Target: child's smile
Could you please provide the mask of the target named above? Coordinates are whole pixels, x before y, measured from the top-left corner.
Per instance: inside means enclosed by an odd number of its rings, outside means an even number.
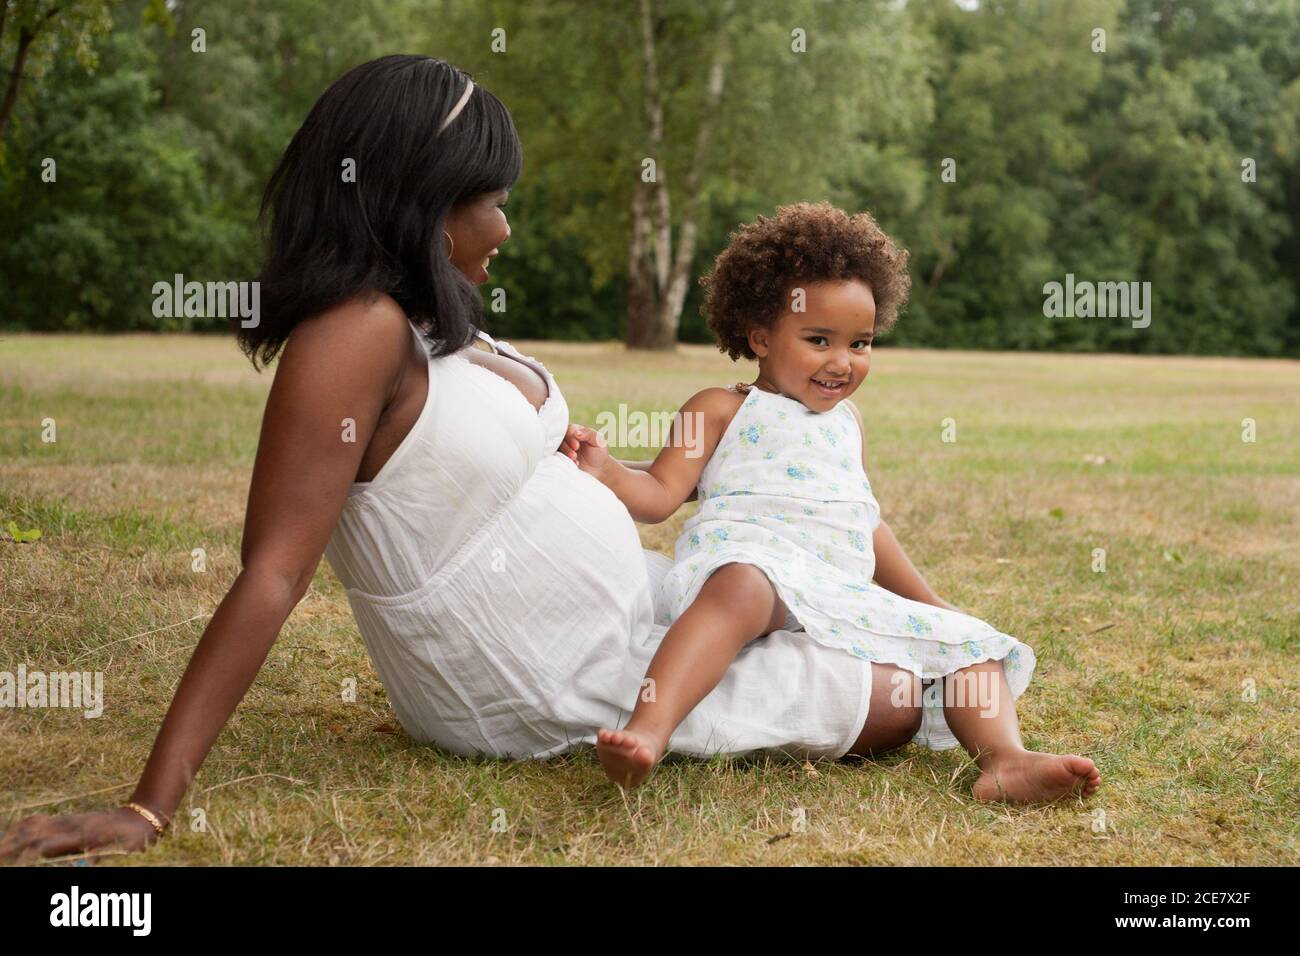
[[[848,380],[835,381],[813,378],[812,380],[822,394],[829,398],[842,397],[845,392],[846,386],[852,383]]]

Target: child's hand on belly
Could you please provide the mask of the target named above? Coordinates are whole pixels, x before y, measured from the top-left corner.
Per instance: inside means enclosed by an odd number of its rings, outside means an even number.
[[[571,422],[559,451],[571,459],[581,470],[599,478],[610,460],[607,444],[602,434],[597,430]]]

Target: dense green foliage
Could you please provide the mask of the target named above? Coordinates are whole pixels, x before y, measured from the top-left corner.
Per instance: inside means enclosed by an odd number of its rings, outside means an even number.
[[[693,276],[705,271],[735,225],[786,201],[826,198],[848,209],[869,209],[912,255],[913,301],[887,342],[940,347],[1300,355],[1300,0],[912,0],[904,5],[876,0],[750,0],[722,23],[708,4],[655,0],[655,44],[665,101],[666,155],[656,158],[677,189],[703,123],[710,133],[701,182]],[[79,0],[79,18],[56,19],[33,41],[22,87],[0,146],[0,329],[217,328],[218,319],[155,318],[151,286],[178,273],[203,281],[253,278],[258,262],[257,206],[264,183],[294,129],[329,82],[357,62],[390,52],[423,52],[452,59],[511,106],[525,145],[525,170],[508,206],[513,233],[492,273],[509,305],[488,326],[505,337],[620,338],[624,332],[630,191],[645,149],[638,1],[593,5],[571,0],[366,0],[334,6],[303,0],[182,0],[170,4]],[[1124,317],[1045,317],[1044,285],[1078,280],[1150,282],[1151,324],[1139,329]],[[724,30],[730,51],[723,109],[702,108],[707,59]],[[0,0],[9,22],[0,39],[0,72],[8,77],[21,21],[53,0]],[[680,319],[682,339],[706,340],[694,290]],[[678,232],[689,203],[674,193],[673,219]],[[496,27],[506,30],[507,51],[490,46]],[[791,50],[796,28],[806,34],[806,53]],[[194,52],[193,29],[205,30],[206,51]],[[56,162],[56,181],[43,181],[46,159]]]

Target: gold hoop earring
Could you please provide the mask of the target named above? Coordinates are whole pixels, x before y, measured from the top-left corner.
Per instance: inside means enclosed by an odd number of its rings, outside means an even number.
[[[454,241],[448,232],[444,229],[444,234],[448,240],[449,245],[448,258],[450,260],[454,254]]]

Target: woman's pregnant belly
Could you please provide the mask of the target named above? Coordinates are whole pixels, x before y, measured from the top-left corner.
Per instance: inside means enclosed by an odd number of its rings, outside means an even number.
[[[521,657],[534,658],[539,677],[555,687],[568,685],[586,659],[614,653],[616,644],[621,657],[637,622],[654,618],[639,535],[626,508],[609,489],[558,453],[543,460],[508,508],[493,545],[496,605],[503,615],[508,615]]]
[[[553,747],[600,710],[598,702],[635,693],[641,674],[630,654],[631,641],[645,641],[654,622],[644,558],[634,522],[611,491],[560,454],[546,456],[512,498],[412,600],[398,607],[370,609],[387,619],[387,630],[403,635],[407,653],[379,671],[404,727],[413,735],[465,753],[477,751],[509,756],[539,753]]]

